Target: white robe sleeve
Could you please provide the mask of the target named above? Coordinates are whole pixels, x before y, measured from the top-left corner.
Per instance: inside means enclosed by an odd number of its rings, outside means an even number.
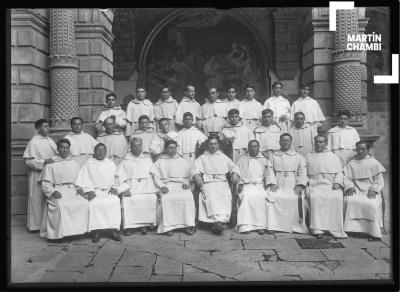
[[[382,173],[379,173],[373,177],[373,183],[371,187],[368,189],[375,192],[380,193],[384,186],[384,181]]]
[[[333,183],[336,184],[334,183],[338,184],[343,187],[344,185],[344,176],[342,171],[337,173],[336,172]]]
[[[296,185],[301,185],[306,186],[307,180],[307,173],[306,164],[305,160],[303,156],[299,155],[299,164],[296,173],[297,176],[296,181]]]
[[[52,195],[55,190],[55,189],[52,183],[48,181],[42,181],[42,190],[45,196],[48,198]]]
[[[25,159],[25,162],[28,167],[34,170],[35,170],[39,171],[43,169],[44,165],[44,159],[37,159],[33,158],[31,159]]]
[[[274,184],[275,186],[277,183],[277,182],[273,167],[273,162],[269,161],[266,167],[266,185]]]

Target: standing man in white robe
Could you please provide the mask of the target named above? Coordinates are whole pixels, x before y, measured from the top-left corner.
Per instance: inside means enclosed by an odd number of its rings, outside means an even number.
[[[347,232],[356,232],[370,234],[369,240],[376,240],[382,237],[381,227],[383,227],[382,194],[381,192],[384,186],[383,174],[386,170],[376,159],[367,153],[370,147],[369,142],[359,141],[356,146],[357,155],[344,167],[344,189],[345,193],[344,206],[344,230]]]
[[[239,183],[240,177],[240,173],[239,169],[232,160],[219,150],[219,141],[215,136],[211,136],[207,142],[207,151],[195,160],[195,168],[193,178],[196,185],[200,188],[199,201],[199,221],[213,224],[212,229],[213,233],[218,234],[222,234],[225,227],[225,223],[229,222],[232,208],[232,194],[226,176],[228,172],[231,176],[231,181],[234,187]]]
[[[192,193],[190,189],[189,180],[192,174],[189,164],[177,153],[177,143],[173,140],[169,140],[165,142],[165,151],[154,164],[150,171],[156,185],[159,189],[160,204],[158,205],[157,216],[158,228],[157,233],[165,233],[169,236],[173,235],[173,230],[183,228],[186,234],[193,235],[193,230],[195,226],[195,204]]]
[[[51,158],[57,153],[57,147],[54,141],[49,136],[49,122],[44,119],[40,119],[35,122],[35,128],[38,132],[28,143],[23,155],[23,158],[28,169],[28,193],[27,216],[27,227],[29,231],[38,231],[40,230],[45,202],[45,197],[42,192],[41,186],[39,180],[40,175],[45,164],[54,162]]]
[[[239,109],[239,106],[240,102],[237,98],[237,90],[235,86],[229,86],[227,89],[227,98],[224,100],[226,104],[227,109],[228,113],[231,109]]]
[[[111,238],[117,241],[121,240],[119,232],[121,221],[121,213],[120,202],[115,183],[116,166],[110,159],[106,158],[106,154],[107,150],[105,144],[99,143],[94,150],[94,156],[87,161],[81,168],[78,175],[76,184],[79,194],[85,197],[89,202],[89,209],[88,232],[92,232],[92,242],[98,242],[100,238],[100,230],[111,229]]]
[[[348,238],[343,227],[343,169],[340,160],[330,151],[326,150],[327,142],[327,137],[320,135],[314,136],[315,146],[315,151],[306,155],[306,163],[309,187],[308,185],[306,193],[309,202],[310,212],[310,233],[321,239],[325,231],[336,238]]]
[[[199,129],[201,129],[201,121],[199,120],[201,113],[201,107],[199,103],[195,99],[195,87],[191,85],[187,85],[184,89],[184,95],[181,101],[178,105],[176,112],[175,120],[176,126],[176,130],[180,130],[184,127],[183,116],[186,112],[191,112],[193,119],[193,124],[196,124]]]
[[[273,152],[269,160],[271,165],[268,169],[267,184],[268,188],[267,193],[267,197],[268,217],[267,224],[268,233],[274,233],[274,231],[308,233],[308,229],[305,223],[304,217],[306,204],[304,202],[304,193],[307,181],[305,158],[300,154],[291,149],[292,137],[287,132],[281,135],[280,141],[281,149]]]
[[[225,125],[227,116],[228,117],[226,104],[223,100],[219,99],[219,90],[215,87],[209,87],[208,90],[208,97],[206,102],[201,106],[200,117],[202,121],[202,125],[204,133],[207,137],[210,132],[220,132]]]
[[[250,85],[246,85],[244,89],[245,89],[245,95],[242,101],[240,101],[239,106],[240,117],[241,117],[244,124],[252,131],[259,125],[261,117],[262,107],[261,103],[255,99],[255,91],[254,87]]]
[[[269,157],[273,151],[281,149],[279,143],[281,133],[282,134],[281,130],[278,125],[274,122],[273,118],[274,112],[270,109],[264,109],[262,112],[262,124],[254,129],[255,138],[260,144],[260,150],[264,156]]]
[[[151,143],[153,139],[156,134],[155,133],[154,128],[149,126],[149,117],[145,115],[139,117],[139,128],[133,131],[131,138],[138,138],[142,139],[143,145],[142,144],[143,153],[144,155],[149,156],[150,156],[151,151],[150,149]]]
[[[126,126],[127,121],[126,120],[126,114],[124,110],[119,106],[116,105],[116,97],[115,93],[110,93],[105,96],[106,101],[106,105],[102,112],[100,114],[96,122],[96,127],[98,131],[98,135],[99,135],[105,131],[103,124],[106,118],[110,117],[114,117],[116,128],[119,132],[124,133]]]
[[[157,197],[156,194],[157,190],[154,184],[150,171],[153,163],[150,157],[143,155],[142,150],[142,140],[139,138],[133,138],[130,143],[130,151],[126,156],[117,169],[116,175],[117,189],[121,195],[123,210],[122,221],[123,223],[124,235],[128,236],[132,234],[132,228],[140,228],[141,234],[146,235],[148,227],[156,226]]]
[[[297,112],[294,116],[294,122],[290,128],[288,133],[293,137],[292,145],[292,149],[304,156],[305,158],[308,153],[314,152],[314,136],[318,135],[316,125],[313,125],[310,123],[305,122],[306,118],[303,112]]]
[[[237,231],[241,233],[248,233],[256,229],[259,234],[263,234],[265,229],[267,228],[267,213],[266,194],[265,190],[266,186],[266,173],[268,165],[268,160],[259,151],[260,146],[258,140],[251,140],[248,144],[248,154],[239,158],[238,165],[241,175],[241,181],[239,184],[238,190],[239,196],[237,220]]]
[[[274,113],[274,121],[278,123],[280,128],[283,133],[287,133],[290,127],[290,123],[291,107],[289,101],[281,95],[283,86],[280,81],[277,81],[272,84],[273,94],[272,96],[266,100],[263,106],[263,109],[271,109]]]
[[[46,197],[46,202],[40,235],[42,237],[46,237],[52,240],[60,239],[67,236],[77,235],[86,233],[88,229],[88,224],[89,210],[88,201],[78,193],[75,187],[75,182],[79,172],[80,168],[79,164],[71,158],[70,151],[71,142],[67,139],[63,138],[57,142],[57,149],[59,154],[53,157],[54,162],[45,166],[39,179],[42,184],[42,189]]]
[[[73,157],[81,166],[90,158],[92,157],[94,152],[94,148],[98,142],[89,134],[85,133],[82,129],[83,120],[79,117],[73,117],[70,122],[72,132],[71,132],[64,137],[71,142],[71,146],[70,150]]]
[[[97,141],[106,145],[107,151],[106,157],[110,159],[118,166],[127,154],[128,152],[128,146],[124,135],[120,131],[116,130],[115,126],[114,118],[109,117],[104,120],[104,124],[105,132],[99,135]]]
[[[355,153],[356,144],[360,139],[359,135],[356,129],[352,127],[348,126],[348,122],[350,115],[350,111],[340,111],[337,116],[338,120],[338,126],[332,128],[327,132],[328,142],[328,149],[338,156],[341,161],[343,166],[344,166],[355,156],[356,152]]]
[[[154,105],[154,117],[156,126],[160,125],[159,124],[159,121],[164,118],[167,119],[167,120],[169,124],[169,128],[171,131],[175,131],[175,118],[178,105],[177,101],[172,97],[170,91],[169,87],[166,86],[161,88],[161,97]],[[157,131],[159,131],[159,128],[157,128]]]
[[[178,136],[178,133],[169,129],[170,124],[167,118],[162,118],[158,121],[159,127],[159,132],[155,133],[155,134],[152,139],[150,147],[150,152],[154,162],[157,159],[158,155],[162,153],[164,149],[164,145],[165,141],[170,140],[176,140]]]

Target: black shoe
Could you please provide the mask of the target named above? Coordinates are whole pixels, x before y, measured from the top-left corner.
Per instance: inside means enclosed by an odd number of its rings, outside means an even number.
[[[184,229],[185,233],[188,235],[193,235],[193,228],[188,227]]]
[[[322,239],[323,235],[324,234],[317,234],[315,237],[318,239]]]
[[[271,235],[275,234],[275,231],[271,230],[267,230],[266,233]]]
[[[142,227],[140,232],[142,235],[146,235],[147,233],[147,228],[146,227]]]
[[[99,231],[94,231],[92,239],[92,242],[95,243],[99,241],[100,239],[100,235]]]
[[[130,229],[127,229],[125,231],[124,229],[124,234],[125,236],[129,236],[134,232]]]
[[[121,237],[118,231],[116,230],[112,230],[111,237],[113,240],[117,241],[121,241]]]
[[[165,234],[168,236],[172,236],[173,235],[173,231],[169,230],[171,231],[166,232]]]
[[[369,235],[368,240],[369,242],[378,241],[382,240],[381,239],[376,237],[370,236]]]
[[[266,232],[265,231],[264,229],[260,229],[256,231],[258,232],[258,234],[262,235]]]
[[[214,233],[220,235],[222,235],[223,231],[224,231],[224,227],[221,222],[217,221],[219,222],[214,223],[213,228]]]

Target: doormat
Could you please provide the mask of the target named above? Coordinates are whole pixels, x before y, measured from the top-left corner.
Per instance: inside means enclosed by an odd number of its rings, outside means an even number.
[[[324,238],[320,239],[314,238],[295,238],[295,239],[302,249],[323,249],[340,248],[344,248],[344,247],[340,242],[336,241],[330,241],[333,239],[329,238]]]

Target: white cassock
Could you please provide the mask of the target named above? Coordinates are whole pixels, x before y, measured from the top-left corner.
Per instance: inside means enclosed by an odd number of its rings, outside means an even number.
[[[138,121],[140,116],[145,115],[149,117],[149,124],[150,126],[154,126],[154,112],[153,103],[149,100],[148,99],[140,100],[136,98],[130,101],[127,107],[126,113],[128,122],[126,126],[126,129],[125,136],[131,136],[134,130],[138,129],[139,127],[139,121]]]
[[[291,108],[290,104],[288,100],[282,96],[272,96],[266,100],[263,106],[263,109],[270,109],[273,111],[274,115],[274,121],[278,123],[283,133],[287,133],[289,129],[291,124],[290,122]],[[283,122],[279,122],[279,120],[282,116],[286,116],[287,117],[287,121]]]
[[[183,126],[183,116],[186,112],[190,112],[193,116],[193,124],[195,124],[196,120],[196,119],[200,118],[201,115],[200,110],[201,112],[201,107],[199,103],[195,100],[187,97],[183,97],[181,101],[178,105],[177,107],[175,119],[175,123],[179,124],[179,125]]]
[[[115,119],[116,129],[122,133],[124,133],[126,126],[127,121],[126,120],[126,114],[124,110],[119,106],[116,106],[112,108],[105,107],[105,108],[100,114],[97,120],[96,119],[96,124],[99,131],[101,133],[105,131],[105,129],[103,125],[104,120],[112,116],[115,116]]]
[[[78,134],[71,132],[64,137],[64,138],[68,139],[71,143],[70,151],[72,155],[73,159],[75,159],[81,167],[89,158],[93,157],[95,147],[98,143],[91,135],[82,131]]]
[[[223,100],[217,99],[213,104],[208,101],[201,106],[200,117],[202,121],[202,126],[205,134],[207,137],[209,132],[221,132],[222,128],[224,127],[226,123],[227,113],[227,109],[226,104]]]
[[[255,99],[250,100],[250,101],[247,99],[243,99],[239,104],[239,114],[242,119],[244,124],[252,131],[253,131],[255,127],[259,125],[262,114],[262,106],[260,102],[259,102]]]
[[[339,238],[346,238],[347,236],[343,227],[343,192],[341,189],[337,190],[333,190],[333,184],[338,184],[343,187],[343,169],[340,160],[330,151],[316,152],[309,153],[306,157],[306,161],[307,173],[309,181],[309,186],[306,193],[309,201],[310,213],[310,230],[312,234],[320,234],[327,230],[332,236]]]
[[[304,157],[309,153],[313,152],[314,150],[314,137],[319,134],[317,132],[317,127],[316,125],[312,125],[309,123],[304,123],[302,127],[301,128],[297,128],[294,123],[291,127],[290,126],[289,133],[292,137],[292,149],[293,149]]]
[[[282,134],[281,130],[277,125],[273,124],[272,124],[268,126],[260,125],[254,129],[255,139],[259,142],[260,146],[260,152],[268,156],[274,151],[280,149],[280,145],[279,143],[280,139],[280,135]]]
[[[296,101],[294,101],[291,107],[291,116],[290,118],[293,122],[294,118],[294,114],[297,112],[303,112],[305,116],[305,122],[311,123],[313,125],[317,127],[321,124],[321,122],[326,120],[326,119],[321,109],[321,108],[316,100],[308,96],[304,98],[303,97],[299,97]]]
[[[345,128],[341,128],[337,126],[327,131],[328,143],[327,149],[333,152],[341,161],[343,167],[353,158],[355,154],[356,144],[360,139],[359,135],[356,129],[347,125]]]
[[[356,193],[351,196],[346,196],[344,200],[344,230],[347,232],[362,232],[378,238],[382,237],[380,228],[383,227],[383,222],[382,201],[381,192],[384,186],[384,182],[382,173],[386,171],[385,168],[373,157],[368,155],[363,159],[359,160],[353,159],[344,167],[344,176],[345,191],[353,187],[356,189]],[[375,199],[368,198],[367,195],[369,190],[377,192]]]
[[[165,100],[159,99],[154,105],[154,118],[156,122],[156,128],[158,132],[158,121],[162,118],[167,118],[169,123],[169,129],[172,131],[176,130],[175,129],[175,118],[178,105],[177,101],[171,96]]]
[[[84,192],[95,191],[96,197],[89,202],[89,214],[88,231],[104,229],[120,229],[121,215],[120,200],[118,196],[109,194],[110,187],[115,187],[115,179],[116,167],[114,162],[107,158],[103,160],[98,160],[94,158],[90,158],[81,168],[76,181],[76,186],[83,189]]]
[[[234,138],[232,146],[233,150],[233,161],[237,164],[238,159],[243,156],[247,153],[248,142],[254,139],[254,135],[250,129],[244,125],[241,120],[237,125],[233,126],[234,125],[229,124],[223,128],[221,133],[224,138]]]
[[[202,176],[204,183],[203,185],[205,193],[200,192],[199,197],[199,215],[198,220],[204,222],[217,222],[219,221],[223,223],[229,222],[232,208],[232,195],[226,176],[227,173],[236,173],[240,175],[239,169],[230,158],[225,155],[222,151],[219,150],[213,154],[212,154],[207,151],[195,160],[194,175],[198,174]]]
[[[152,178],[150,174],[150,170],[153,164],[151,158],[142,154],[136,156],[129,152],[117,169],[116,177],[118,188],[118,193],[124,192],[129,188],[131,195],[130,197],[122,196],[123,214],[123,229],[150,226],[156,226],[156,221],[157,199],[156,193],[157,191]]]
[[[101,143],[105,144],[107,150],[106,157],[110,159],[118,166],[127,154],[128,152],[128,145],[125,137],[121,132],[117,131],[112,134],[108,134],[104,133],[100,134],[97,139],[98,142]]]
[[[231,100],[225,99],[224,102],[226,103],[227,111],[228,112],[230,111],[228,110],[234,109],[238,109],[239,111],[239,106],[240,102],[239,100],[235,98],[236,99]]]
[[[171,131],[167,133],[167,134],[159,132],[154,135],[151,142],[150,147],[150,153],[156,155],[158,155],[164,151],[164,147],[165,141],[170,140],[176,140],[178,136],[178,133],[174,131]]]
[[[156,134],[153,128],[149,128],[145,130],[139,129],[134,130],[131,137],[131,141],[134,138],[141,138],[142,140],[142,150],[144,154],[149,155],[150,155],[151,151],[150,148],[153,138]],[[128,146],[130,152],[130,142]]]
[[[59,239],[63,237],[82,234],[88,232],[89,205],[87,200],[76,193],[75,182],[79,172],[80,168],[78,163],[70,157],[63,159],[57,155],[54,159],[56,162],[46,165],[40,177],[43,191],[47,199],[44,212],[40,236],[52,239]],[[50,198],[54,191],[58,191],[62,197],[58,199]]]
[[[191,167],[193,165],[195,158],[196,145],[202,143],[207,140],[207,136],[206,136],[199,130],[194,126],[188,129],[184,128],[178,132],[178,136],[176,139],[178,145],[177,150],[178,154],[182,155],[183,157],[188,163]]]
[[[182,188],[183,184],[189,185],[189,180],[192,174],[189,164],[178,154],[172,157],[163,153],[154,164],[150,171],[158,188],[166,187],[169,191],[165,194],[160,194],[161,198],[157,210],[158,233],[164,233],[174,229],[189,227],[195,227],[195,204],[191,190]]]
[[[271,164],[268,169],[267,184],[275,184],[279,187],[275,193],[267,189],[268,223],[267,229],[270,230],[287,232],[308,233],[308,230],[304,220],[305,216],[306,205],[304,201],[304,191],[301,195],[301,203],[299,200],[299,196],[295,194],[294,189],[296,185],[306,186],[307,178],[306,171],[305,158],[291,149],[285,152],[278,150],[273,152],[269,159]],[[300,223],[300,217],[299,206],[302,208],[303,219]]]
[[[23,158],[28,168],[28,197],[27,220],[27,227],[29,231],[40,230],[43,215],[43,211],[45,204],[45,197],[42,192],[41,186],[39,180],[44,164],[45,159],[49,159],[57,154],[57,147],[53,139],[48,136],[47,137],[37,134],[29,141],[23,155]]]
[[[240,158],[237,164],[240,170],[243,187],[242,191],[239,195],[237,219],[237,228],[238,232],[245,232],[253,230],[263,229],[267,229],[267,215],[266,192],[264,188],[264,184],[266,175],[266,170],[268,166],[268,161],[260,152],[257,156],[253,157],[249,155],[246,155]]]

